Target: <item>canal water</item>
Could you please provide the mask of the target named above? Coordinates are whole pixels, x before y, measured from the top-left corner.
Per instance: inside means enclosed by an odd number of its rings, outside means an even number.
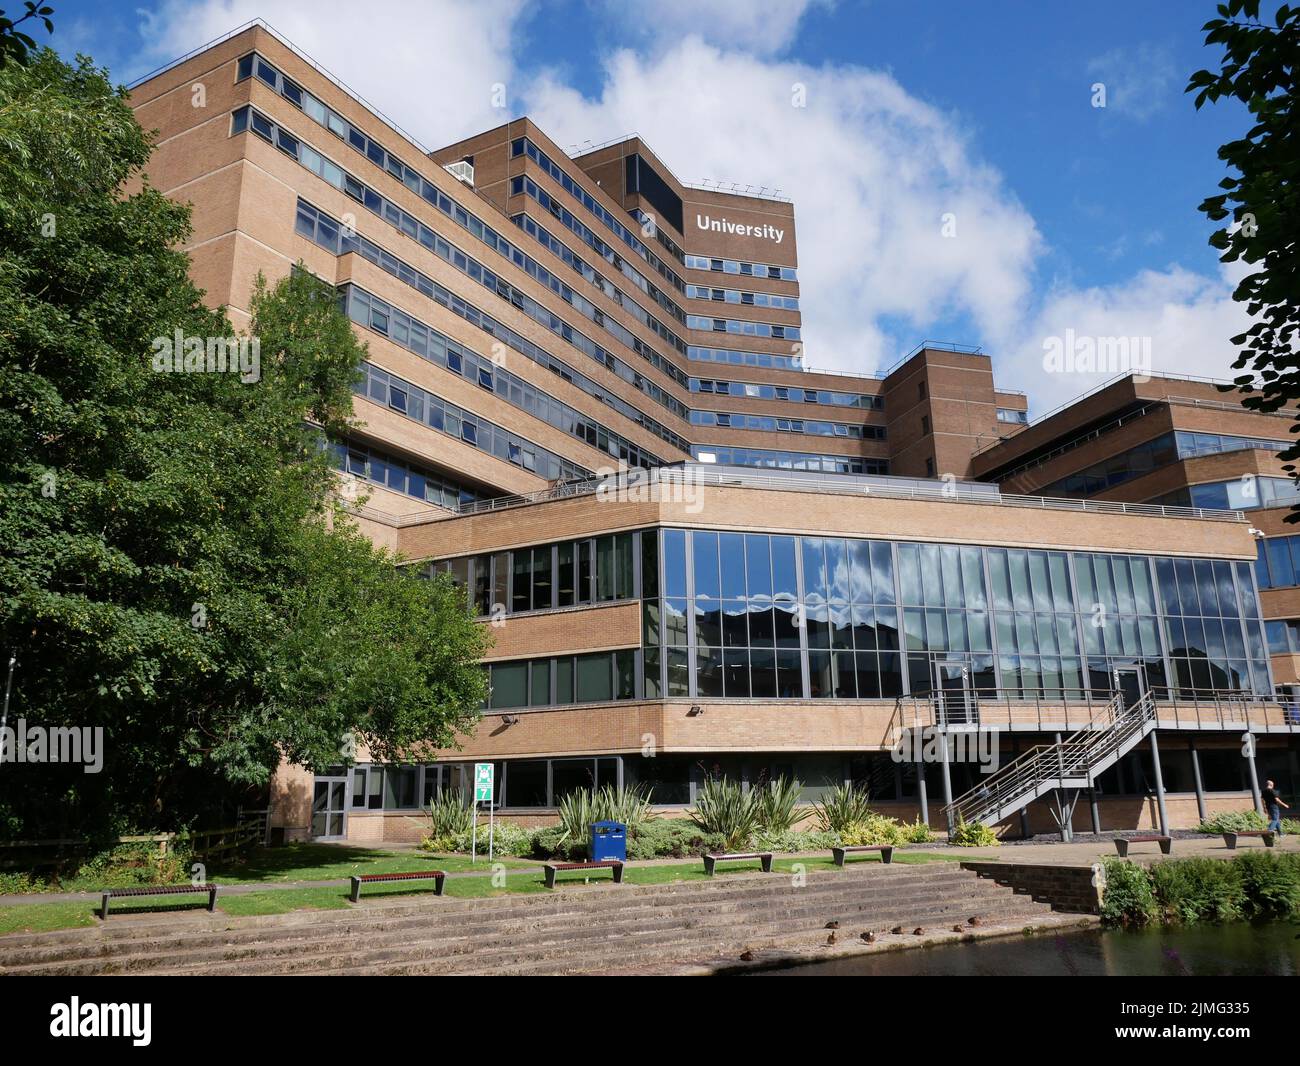
[[[1291,976],[1300,974],[1300,924],[1276,923],[1256,925],[1242,924],[1136,931],[1089,930],[995,939],[866,955],[765,972],[759,975],[810,976],[1181,976],[1241,976],[1264,975]]]

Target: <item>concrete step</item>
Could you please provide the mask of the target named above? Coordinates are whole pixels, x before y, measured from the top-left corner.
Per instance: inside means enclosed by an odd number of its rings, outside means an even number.
[[[373,910],[326,911],[247,919],[217,918],[183,932],[153,920],[128,930],[78,930],[78,936],[28,935],[0,939],[0,972],[16,974],[334,972],[446,972],[485,968],[496,973],[512,967],[627,967],[629,950],[677,959],[757,934],[769,939],[794,931],[802,938],[819,933],[832,917],[854,935],[866,928],[963,922],[973,912],[988,920],[1028,920],[1051,909],[966,871],[937,865],[814,873],[803,888],[789,886],[789,874],[745,876],[669,885],[600,887],[545,895],[456,900],[425,897],[420,903],[374,901]]]
[[[435,921],[482,920],[488,900],[422,896],[416,902],[375,899],[346,910],[305,912],[248,918],[185,912],[179,918],[200,923],[178,930],[175,916],[150,915],[148,921],[119,917],[117,923],[61,933],[13,935],[0,939],[0,963],[11,965],[42,959],[76,958],[89,953],[125,954],[165,944],[191,948],[246,941],[311,937],[321,928],[341,929],[348,935],[367,935]],[[749,906],[753,897],[752,879],[730,884],[724,881],[643,886],[601,886],[563,891],[548,896],[491,897],[493,919],[546,922],[570,919],[586,923],[606,909],[622,917],[671,917],[679,912],[689,915],[733,905]],[[787,887],[788,893],[811,899],[894,897],[971,883],[968,872],[943,870],[930,874],[896,876],[887,881],[836,874],[819,874],[801,888]],[[784,881],[784,875],[763,878],[768,886]],[[975,883],[998,892],[987,880]]]

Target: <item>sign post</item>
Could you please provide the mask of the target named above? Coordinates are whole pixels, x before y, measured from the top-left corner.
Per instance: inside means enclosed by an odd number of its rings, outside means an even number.
[[[472,832],[472,863],[475,859],[476,845],[477,813],[479,802],[486,800],[489,804],[489,862],[493,861],[494,829],[494,763],[475,763],[474,805],[475,817]]]

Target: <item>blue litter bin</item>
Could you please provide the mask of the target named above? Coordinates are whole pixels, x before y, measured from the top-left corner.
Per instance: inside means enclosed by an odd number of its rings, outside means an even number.
[[[591,861],[604,861],[613,860],[626,861],[626,825],[615,821],[603,821],[590,824],[590,853]]]

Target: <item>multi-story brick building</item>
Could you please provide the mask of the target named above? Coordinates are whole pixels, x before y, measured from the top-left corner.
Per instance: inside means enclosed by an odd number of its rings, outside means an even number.
[[[193,208],[192,275],[241,327],[257,272],[277,278],[299,264],[333,285],[368,350],[352,434],[333,443],[345,488],[362,489],[356,521],[419,570],[451,570],[493,635],[490,707],[457,751],[418,753],[412,765],[336,767],[317,776],[286,765],[275,783],[274,820],[291,835],[372,840],[418,837],[420,806],[440,790],[461,786],[469,761],[496,761],[498,800],[513,817],[544,820],[564,791],[597,783],[644,783],[663,806],[688,805],[704,776],[798,776],[811,797],[833,782],[863,781],[884,810],[943,819],[942,804],[989,779],[945,746],[939,762],[896,759],[895,743],[915,729],[995,732],[1001,760],[1138,707],[1145,717],[1110,759],[1086,768],[1088,804],[1077,825],[1191,824],[1202,812],[1250,806],[1257,776],[1300,785],[1288,707],[1274,699],[1274,681],[1295,682],[1292,586],[1300,582],[1280,518],[1294,491],[1268,450],[1284,436],[1281,418],[1249,413],[1207,384],[1125,378],[1030,426],[1025,395],[996,385],[991,360],[976,348],[924,343],[883,375],[812,371],[803,355],[794,206],[782,199],[690,187],[635,136],[571,157],[525,117],[430,153],[264,27],[256,24],[189,56],[134,87],[139,122],[160,132],[149,180]],[[1021,828],[1049,824],[1044,801],[1022,802]],[[1275,508],[1243,511],[1247,483]],[[1241,733],[1258,736],[1258,753],[1243,759]],[[1272,538],[1257,563],[1256,526]]]

